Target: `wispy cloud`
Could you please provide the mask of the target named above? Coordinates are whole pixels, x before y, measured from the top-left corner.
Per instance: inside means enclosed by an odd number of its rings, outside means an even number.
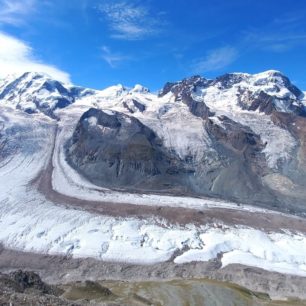
[[[113,68],[117,67],[117,65],[123,61],[130,59],[129,57],[121,54],[112,52],[110,48],[106,46],[102,46],[101,50],[102,52],[102,58]]]
[[[70,83],[70,78],[69,74],[63,71],[52,65],[47,64],[37,59],[34,54],[34,50],[27,43],[12,36],[5,34],[7,33],[0,32],[0,68],[0,77],[4,77],[9,74],[21,74],[25,72],[34,72],[45,73],[53,77],[58,80],[68,83]]]
[[[302,44],[306,44],[306,34],[300,33],[283,33],[278,31],[272,32],[274,31],[266,32],[254,31],[248,33],[245,38],[247,42],[251,43],[253,47],[254,47],[269,51],[282,52],[289,50]]]
[[[24,23],[24,18],[34,11],[35,11],[35,7],[37,0],[0,0],[0,25],[3,24],[8,24],[16,26],[20,25]]]
[[[132,1],[122,1],[118,2],[110,1],[106,3],[99,6],[99,9],[102,13],[109,24],[112,32],[112,37],[117,39],[130,40],[137,40],[145,38],[159,32],[159,26],[161,22],[158,17],[154,16],[148,7],[135,3]]]
[[[245,43],[251,47],[274,52],[284,52],[303,44],[306,45],[306,30],[303,30],[304,14],[300,14],[297,12],[293,15],[286,15],[281,18],[274,19],[271,23],[266,25],[260,29],[253,29],[249,30],[244,33],[244,39]]]
[[[195,60],[192,66],[192,69],[194,73],[202,73],[220,70],[228,66],[234,62],[238,57],[238,51],[236,48],[228,46],[227,46],[220,48],[209,51],[205,57]]]
[[[290,14],[284,15],[272,20],[270,23],[263,25],[263,27],[254,29],[249,29],[243,32],[239,42],[237,42],[228,46],[209,51],[204,57],[196,59],[191,66],[191,70],[195,73],[202,73],[216,71],[223,69],[236,61],[241,56],[248,53],[248,51],[256,51],[277,52],[277,53],[289,51],[289,50],[306,44],[306,31],[303,26],[304,20],[304,14],[296,12]]]

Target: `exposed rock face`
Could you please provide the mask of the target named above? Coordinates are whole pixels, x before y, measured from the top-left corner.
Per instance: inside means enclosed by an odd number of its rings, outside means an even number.
[[[89,109],[81,118],[73,135],[72,142],[67,151],[70,162],[92,181],[101,185],[116,187],[127,187],[151,189],[160,188],[167,183],[166,178],[174,173],[178,174],[186,171],[178,157],[164,149],[161,141],[152,130],[135,118],[116,112],[107,113],[96,109]],[[174,180],[170,185],[176,185]]]
[[[190,94],[183,92],[181,96],[182,96],[182,102],[186,104],[189,108],[190,112],[194,115],[203,119],[206,119],[213,114],[209,109],[204,102],[195,101]]]
[[[208,80],[200,76],[192,76],[194,77],[186,78],[179,82],[171,83],[170,82],[166,83],[162,90],[160,91],[159,96],[163,96],[171,92],[178,98],[183,92],[189,92],[193,91],[198,87],[205,87],[209,86],[212,82],[212,80]]]
[[[281,112],[273,112],[271,118],[274,123],[275,124],[281,127],[289,130],[299,142],[299,145],[297,149],[297,156],[295,161],[289,169],[285,169],[285,173],[289,176],[291,180],[295,181],[296,184],[301,184],[306,186],[306,118],[303,116],[297,116],[293,114]],[[295,193],[297,197],[300,193]]]
[[[132,114],[138,111],[143,112],[147,109],[146,108],[145,105],[141,104],[141,103],[134,99],[128,99],[128,100],[123,102],[123,106]]]
[[[122,180],[122,184],[127,184],[133,180],[132,172],[136,171],[143,175],[155,175],[159,172],[157,166],[157,161],[161,159],[160,152],[158,152],[159,144],[155,134],[136,119],[119,113],[107,113],[95,109],[91,109],[83,115],[73,136],[73,148],[69,151],[75,155],[75,162],[81,165],[86,162],[95,164],[92,175],[110,182],[114,183],[118,180]]]
[[[251,129],[238,123],[233,121],[225,116],[220,116],[218,124],[213,120],[209,119],[205,122],[205,127],[209,134],[219,155],[223,157],[224,162],[223,167],[219,169],[218,177],[216,176],[210,189],[210,192],[232,198],[238,200],[242,200],[246,201],[252,194],[251,201],[274,202],[276,199],[263,185],[260,178],[268,171],[266,164],[265,157],[262,151],[265,146],[259,136],[254,133]]]
[[[199,76],[195,76],[193,77],[184,79],[180,82],[172,83],[167,83],[162,90],[159,95],[162,97],[170,92],[172,92],[174,96],[176,101],[181,101],[186,104],[189,108],[191,113],[195,115],[204,119],[208,118],[208,116],[212,114],[209,109],[205,104],[205,103],[194,100],[192,96],[192,92],[196,92],[197,88],[204,88],[209,86],[213,82]]]
[[[255,94],[250,92],[247,92],[242,95],[240,99],[240,104],[242,108],[247,110],[254,111],[258,111],[270,115],[274,112],[280,111],[282,112],[286,111],[295,114],[299,116],[306,116],[306,113],[304,105],[296,99],[288,98],[290,97],[281,98],[277,98],[268,94],[263,91],[259,91],[261,92]]]

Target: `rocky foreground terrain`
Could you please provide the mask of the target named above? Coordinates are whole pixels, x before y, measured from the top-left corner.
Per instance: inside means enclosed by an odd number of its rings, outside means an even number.
[[[56,258],[50,283],[64,284],[87,280],[98,281],[105,279],[103,267],[109,267],[107,280],[120,280],[120,276],[139,281],[152,281],[150,275],[155,275],[156,279],[207,278],[230,281],[256,291],[264,292],[274,298],[305,298],[303,291],[306,274],[306,231],[305,212],[306,161],[305,157],[306,105],[305,94],[291,83],[287,77],[278,71],[268,71],[257,74],[232,73],[210,80],[197,76],[166,84],[157,95],[140,85],[130,88],[118,85],[102,90],[95,90],[64,84],[39,73],[29,73],[0,80],[0,239],[1,246],[0,271],[7,272],[21,268],[38,272],[48,281],[49,259]],[[253,270],[249,280],[245,273],[251,266]],[[241,268],[243,277],[238,277],[236,266]],[[66,261],[75,268],[63,269]],[[215,263],[212,274],[208,268],[211,262]],[[198,270],[193,266],[198,264],[206,268]],[[142,267],[146,273],[138,274]],[[129,272],[128,276],[124,274],[126,268]],[[11,261],[8,254],[14,254]]]
[[[62,285],[49,285],[42,281],[38,274],[32,272],[19,270],[8,274],[0,274],[0,305],[26,305],[78,306],[85,305],[117,306],[140,305],[170,305],[207,305],[260,305],[264,306],[291,305],[298,305],[302,306],[306,304],[299,300],[292,299],[288,302],[280,301],[272,301],[268,295],[258,292],[254,292],[239,286],[205,279],[161,281],[157,282],[133,282],[111,281],[103,281],[97,282],[89,281],[70,283]]]

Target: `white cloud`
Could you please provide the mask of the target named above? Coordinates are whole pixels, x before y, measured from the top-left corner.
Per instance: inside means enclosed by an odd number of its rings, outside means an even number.
[[[211,51],[206,55],[206,57],[196,60],[192,66],[193,71],[197,73],[201,73],[220,70],[226,67],[232,63],[236,60],[238,56],[238,52],[236,48],[227,46],[227,47],[218,48]]]
[[[33,49],[28,44],[21,40],[17,39],[2,32],[0,32],[0,77],[4,77],[10,74],[21,74],[25,72],[34,72],[45,73],[58,80],[66,83],[70,83],[70,78],[69,74],[61,70],[54,66],[46,64],[38,60],[34,55]]]
[[[17,26],[23,23],[25,17],[35,10],[36,0],[0,0],[0,25],[3,24],[8,24]]]
[[[122,55],[118,53],[113,53],[110,49],[110,48],[106,46],[102,46],[101,51],[102,49],[102,58],[113,68],[114,68],[121,62],[129,59],[129,57]]]
[[[120,1],[122,2],[108,2],[100,6],[99,8],[106,18],[113,33],[112,36],[113,38],[129,40],[137,40],[142,39],[158,32],[158,25],[162,22],[155,17],[153,17],[150,11],[147,7],[138,5],[132,2]]]

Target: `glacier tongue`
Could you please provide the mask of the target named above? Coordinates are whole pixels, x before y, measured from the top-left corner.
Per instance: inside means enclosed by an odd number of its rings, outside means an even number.
[[[142,220],[130,217],[120,218],[98,215],[65,207],[51,202],[36,190],[34,180],[47,166],[52,154],[53,141],[56,134],[55,122],[50,119],[47,123],[45,117],[41,115],[30,116],[21,112],[13,112],[5,108],[1,110],[2,132],[10,141],[5,145],[8,153],[15,153],[1,160],[0,169],[0,241],[5,247],[22,251],[47,254],[68,255],[81,258],[90,257],[106,261],[113,261],[143,264],[151,264],[168,260],[180,249],[182,254],[175,258],[175,262],[182,263],[193,261],[206,261],[217,257],[218,253],[223,253],[222,262],[224,266],[233,263],[240,263],[279,272],[306,276],[306,255],[299,251],[306,249],[306,238],[305,234],[288,232],[280,233],[268,233],[250,228],[226,226],[222,224],[197,226],[191,224],[183,227],[169,223],[157,218]],[[180,201],[187,207],[192,206],[195,199],[175,198],[168,197],[174,205]],[[81,183],[74,195],[76,197],[92,186]],[[52,156],[58,183],[64,180],[59,177],[67,172],[57,173],[59,165]],[[68,180],[66,188],[72,183]],[[216,204],[222,207],[222,201]],[[54,153],[58,154],[56,145]],[[30,128],[33,133],[27,133]]]
[[[185,96],[177,92],[182,85],[190,95],[195,107],[199,106],[195,102],[204,103],[210,109],[209,118],[215,127],[225,125],[221,118],[225,116],[232,120],[227,124],[240,124],[247,127],[260,137],[265,146],[263,150],[269,167],[273,173],[278,171],[279,165],[291,161],[299,144],[290,130],[273,123],[269,114],[248,108],[248,97],[263,92],[273,98],[273,109],[293,115],[296,109],[306,104],[304,96],[280,73],[274,70],[254,75],[236,73],[211,80],[195,77],[190,81],[170,83],[162,95],[157,96],[139,84],[130,90],[119,84],[103,90],[93,90],[60,83],[44,75],[31,73],[0,80],[0,227],[0,241],[5,247],[23,251],[47,254],[70,255],[74,257],[91,257],[101,260],[148,264],[165,261],[180,253],[174,260],[178,264],[195,261],[205,261],[217,258],[218,254],[223,254],[221,261],[224,266],[235,263],[259,267],[278,272],[306,276],[306,254],[300,251],[306,249],[306,233],[284,230],[269,232],[245,226],[230,226],[223,223],[179,226],[157,217],[141,220],[134,217],[112,217],[69,208],[59,200],[54,203],[37,190],[36,179],[52,164],[52,191],[78,200],[91,201],[107,201],[113,203],[131,202],[135,205],[183,208],[205,211],[214,208],[219,208],[243,212],[273,214],[268,210],[218,200],[148,194],[124,193],[97,186],[87,180],[67,163],[64,144],[72,136],[79,119],[88,109],[94,107],[109,115],[120,112],[137,119],[155,132],[162,141],[164,146],[184,161],[208,164],[212,162],[207,156],[218,157],[221,165],[225,156],[218,156],[218,145],[204,126],[207,119],[193,114],[183,100]],[[89,128],[96,128],[98,124],[96,117],[88,117]]]

